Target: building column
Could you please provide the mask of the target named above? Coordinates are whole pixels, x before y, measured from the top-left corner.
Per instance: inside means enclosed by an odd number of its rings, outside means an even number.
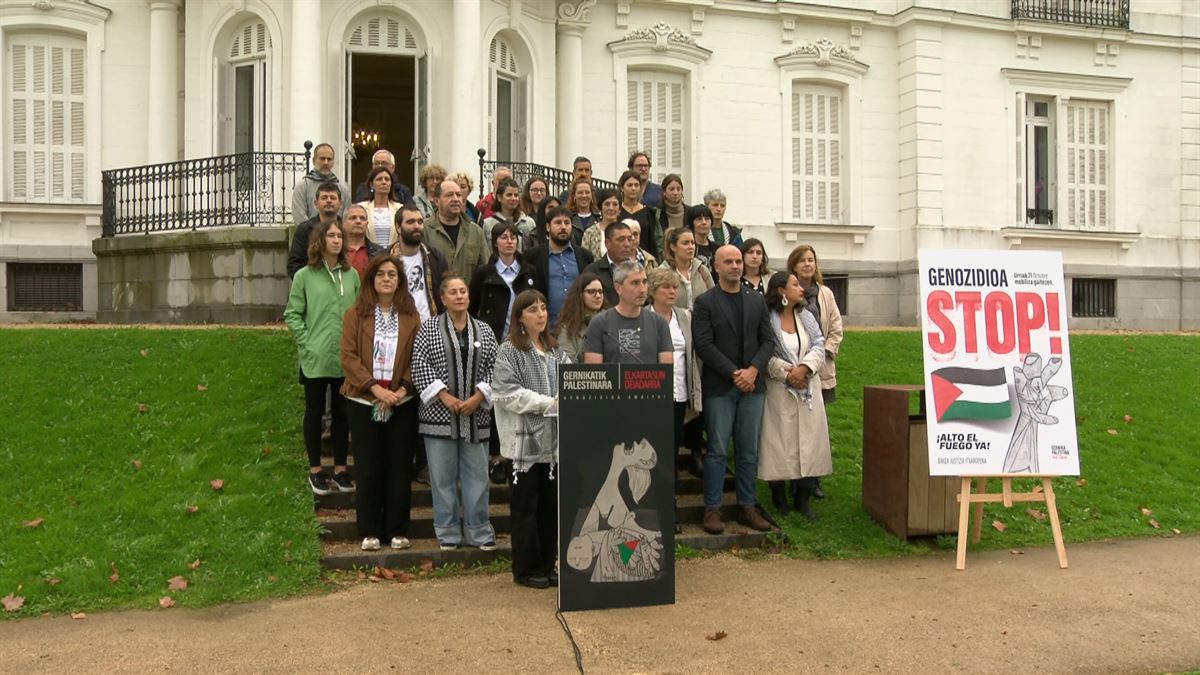
[[[589,13],[597,0],[582,0],[577,2],[562,2],[557,9],[557,70],[555,80],[557,84],[556,157],[559,168],[569,169],[575,157],[582,153],[583,79],[582,37],[584,31],[589,24]]]
[[[481,36],[481,0],[454,0],[452,17],[453,35],[453,67],[451,75],[450,156],[440,159],[446,166],[475,167],[478,160],[477,150],[485,144],[484,126],[487,118],[485,89],[482,74],[483,70]],[[486,186],[478,186],[478,194],[486,193]],[[475,175],[475,169],[471,168],[468,173]]]
[[[294,0],[291,5],[291,41],[289,58],[291,94],[289,106],[288,151],[302,152],[304,140],[311,140],[314,144],[333,141],[324,137],[322,84],[323,62],[321,55],[324,47],[320,44],[321,6],[319,0]]]
[[[147,163],[173,162],[179,160],[179,121],[178,30],[178,12],[181,6],[181,0],[149,0],[150,20],[150,29],[148,63],[149,67],[147,94]]]

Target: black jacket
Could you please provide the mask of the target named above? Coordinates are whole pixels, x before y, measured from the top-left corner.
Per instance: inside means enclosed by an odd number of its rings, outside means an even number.
[[[402,205],[413,200],[413,195],[409,187],[401,183],[393,173],[392,178],[393,187],[391,199],[396,202]],[[372,196],[370,186],[364,181],[359,184],[355,189],[353,201],[355,203],[371,200]]]
[[[544,244],[532,248],[525,252],[522,257],[527,263],[534,276],[534,287],[548,298],[549,268],[549,244]],[[574,252],[578,273],[582,274],[594,261],[593,255],[576,243],[572,243],[572,248]]]
[[[605,296],[610,306],[616,306],[619,301],[619,296],[615,288],[612,267],[610,260],[607,255],[599,259],[588,265],[585,271],[594,273],[599,277],[603,287]]]
[[[492,330],[498,342],[503,341],[505,321],[508,313],[510,297],[514,297],[523,291],[534,288],[534,275],[531,267],[518,255],[517,260],[521,262],[521,269],[513,282],[511,291],[495,267],[495,258],[475,271],[469,284],[469,314],[488,325]]]
[[[319,215],[298,224],[294,233],[289,252],[286,268],[289,277],[293,278],[297,271],[307,265],[309,240],[314,229],[320,221]]]
[[[701,384],[704,397],[722,395],[734,388],[733,371],[753,365],[760,372],[756,381],[756,392],[764,392],[768,362],[774,351],[774,330],[769,319],[769,310],[762,296],[744,286],[740,286],[743,308],[743,320],[740,327],[727,309],[722,288],[718,285],[696,297],[692,312],[692,336],[695,353],[702,364]],[[739,343],[743,344],[743,352],[738,353]]]

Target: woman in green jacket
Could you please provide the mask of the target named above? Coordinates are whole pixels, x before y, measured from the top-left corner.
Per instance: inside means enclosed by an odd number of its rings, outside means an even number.
[[[298,346],[300,372],[299,379],[305,394],[303,435],[310,466],[309,484],[314,494],[325,495],[335,490],[354,491],[354,485],[347,469],[348,435],[346,400],[338,393],[343,381],[339,347],[344,315],[354,303],[360,288],[359,274],[349,265],[343,246],[343,228],[337,220],[314,228],[308,247],[308,264],[297,272],[293,280],[284,318]],[[332,420],[331,428],[335,469],[332,481],[324,475],[321,465],[321,427],[327,392],[330,397]]]

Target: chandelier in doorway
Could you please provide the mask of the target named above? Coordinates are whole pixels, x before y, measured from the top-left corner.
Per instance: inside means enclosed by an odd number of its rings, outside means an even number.
[[[352,132],[352,145],[357,150],[373,150],[379,147],[380,143],[379,139],[380,135],[379,132],[365,129],[358,129]]]

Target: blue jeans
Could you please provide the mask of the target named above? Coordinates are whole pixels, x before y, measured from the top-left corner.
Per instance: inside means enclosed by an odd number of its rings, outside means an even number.
[[[740,506],[752,506],[756,504],[757,461],[765,398],[765,393],[743,393],[735,388],[725,394],[717,396],[704,396],[703,403],[708,440],[704,463],[704,498],[706,508],[717,508],[721,504],[728,449],[732,437],[735,446],[734,453],[735,484],[737,501]]]
[[[437,539],[443,544],[464,544],[476,546],[495,541],[495,533],[489,518],[487,464],[487,442],[474,443],[464,440],[427,437],[425,441],[434,513],[434,528]],[[460,520],[457,484],[462,483],[462,517]]]

